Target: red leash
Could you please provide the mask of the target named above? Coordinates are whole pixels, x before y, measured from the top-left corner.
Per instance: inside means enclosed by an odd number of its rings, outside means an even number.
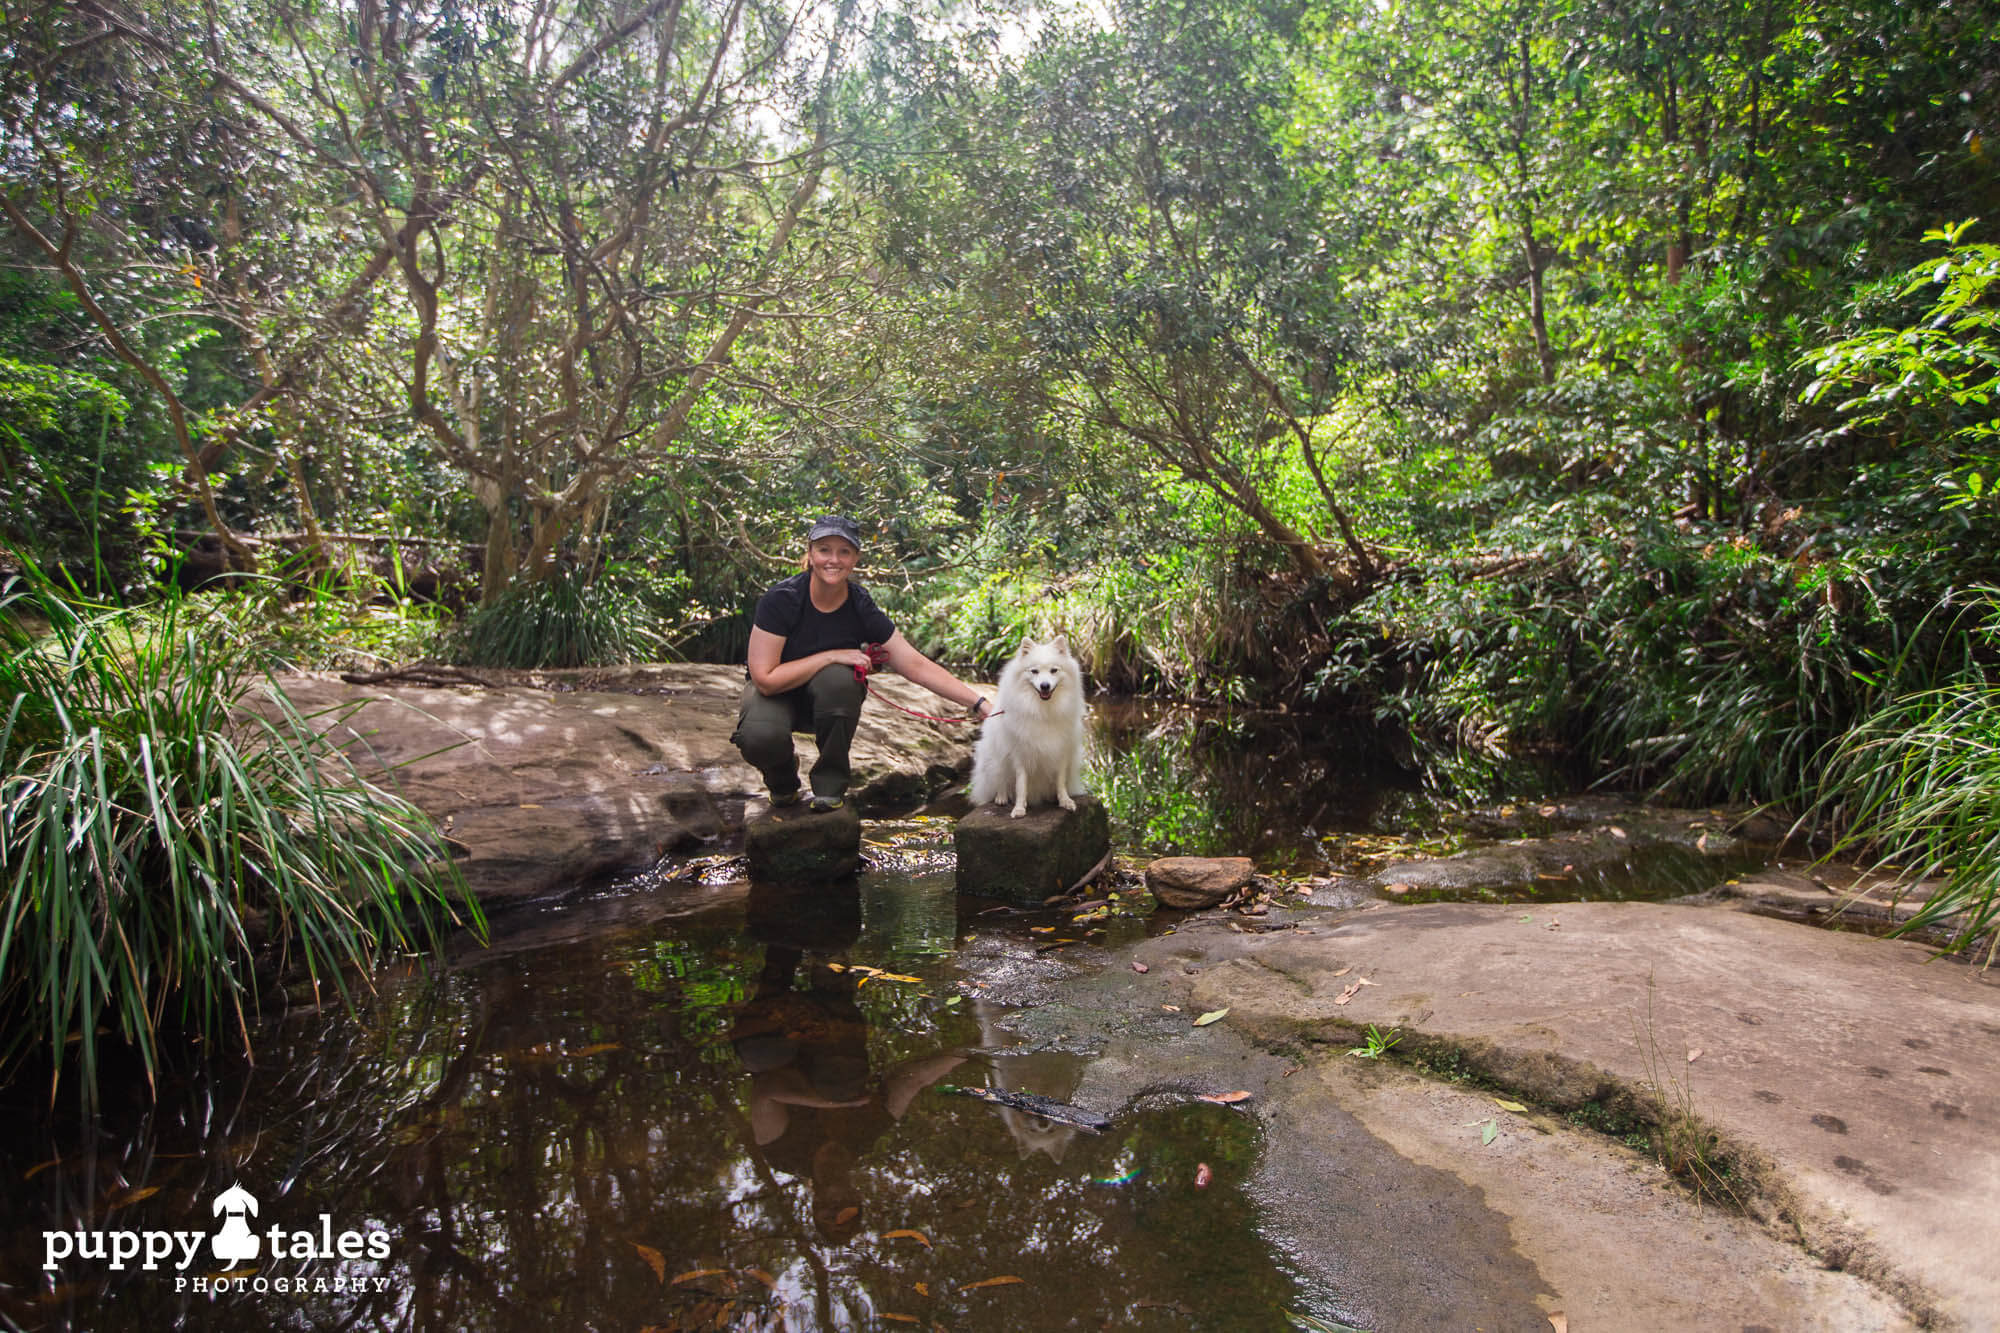
[[[867,693],[903,713],[918,719],[938,723],[954,724],[969,721],[971,717],[938,717],[913,710],[881,695],[876,695],[866,679],[872,670],[881,670],[887,666],[889,654],[885,646],[877,644],[862,644],[861,649],[869,659],[867,665],[856,665],[853,669],[855,679],[867,686]],[[998,715],[997,710],[984,715],[989,718]]]

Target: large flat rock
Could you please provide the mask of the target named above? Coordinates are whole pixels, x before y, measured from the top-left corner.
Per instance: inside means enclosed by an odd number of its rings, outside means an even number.
[[[1861,1274],[1900,1298],[1914,1316],[1948,1327],[2000,1329],[2000,1267],[1991,1254],[2000,1177],[2000,974],[1938,959],[1919,945],[1823,931],[1715,908],[1637,902],[1512,907],[1459,904],[1386,907],[1260,935],[1191,927],[1147,947],[1180,971],[1194,970],[1189,1003],[1203,1010],[1229,1008],[1229,1024],[1262,1042],[1346,1041],[1363,1025],[1400,1029],[1411,1047],[1456,1051],[1467,1068],[1528,1100],[1561,1110],[1656,1086],[1668,1102],[1690,1106],[1744,1161],[1751,1208],[1830,1266]]]
[[[748,809],[763,803],[762,781],[729,741],[743,684],[741,667],[689,664],[585,675],[597,688],[414,688],[352,685],[318,674],[282,678],[283,693],[430,815],[468,852],[460,863],[480,900],[495,904],[561,892],[609,875],[645,869],[669,851],[697,849],[740,831]],[[914,805],[950,775],[970,768],[970,728],[920,721],[873,699],[866,705],[853,745],[854,803],[867,810],[878,796]],[[870,684],[885,697],[925,712],[938,712],[936,698],[897,677],[876,677]],[[802,772],[813,763],[812,738],[798,736]]]

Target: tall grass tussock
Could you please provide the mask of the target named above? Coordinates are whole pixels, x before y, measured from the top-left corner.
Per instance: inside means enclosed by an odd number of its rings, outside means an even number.
[[[95,1104],[105,1036],[129,1045],[152,1077],[175,1036],[233,1037],[248,1046],[262,967],[300,971],[346,997],[349,969],[366,968],[390,952],[432,947],[452,923],[481,924],[479,914],[422,812],[359,774],[349,758],[269,685],[270,673],[195,602],[173,596],[145,610],[93,606],[32,575],[11,580],[0,595],[0,854],[0,1080],[39,1062],[50,1066],[52,1101],[72,1067],[82,1102]]]

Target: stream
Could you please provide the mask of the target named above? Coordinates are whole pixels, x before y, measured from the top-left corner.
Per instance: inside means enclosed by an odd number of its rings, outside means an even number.
[[[1057,936],[1058,914],[1009,912],[953,892],[948,817],[872,821],[863,829],[870,870],[842,885],[747,885],[727,858],[665,864],[647,877],[504,915],[486,948],[462,942],[440,968],[388,970],[348,1015],[331,995],[261,1026],[254,1069],[226,1056],[168,1073],[155,1101],[135,1079],[115,1082],[96,1121],[21,1111],[0,1154],[0,1317],[21,1330],[256,1329],[575,1330],[1343,1328],[1353,1309],[1324,1269],[1302,1264],[1256,1184],[1262,1133],[1256,1114],[1182,1094],[1088,1108],[1112,1117],[1102,1132],[958,1093],[965,1087],[1070,1100],[1086,1082],[1089,1043],[1024,1039],[1009,1023],[1068,970],[1091,969],[1177,914],[1121,913]],[[1442,800],[1423,780],[1356,737],[1126,706],[1098,710],[1093,773],[1126,852],[1233,852],[1301,876],[1325,869],[1359,845],[1435,827]]]

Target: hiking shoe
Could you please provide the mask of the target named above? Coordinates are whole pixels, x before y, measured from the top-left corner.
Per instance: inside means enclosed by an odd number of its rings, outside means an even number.
[[[831,796],[815,794],[809,802],[808,808],[811,813],[820,814],[831,812],[840,809],[844,804],[844,798],[839,796]]]
[[[787,808],[798,805],[804,797],[804,792],[802,788],[796,788],[787,793],[770,795],[770,804],[772,808]]]

